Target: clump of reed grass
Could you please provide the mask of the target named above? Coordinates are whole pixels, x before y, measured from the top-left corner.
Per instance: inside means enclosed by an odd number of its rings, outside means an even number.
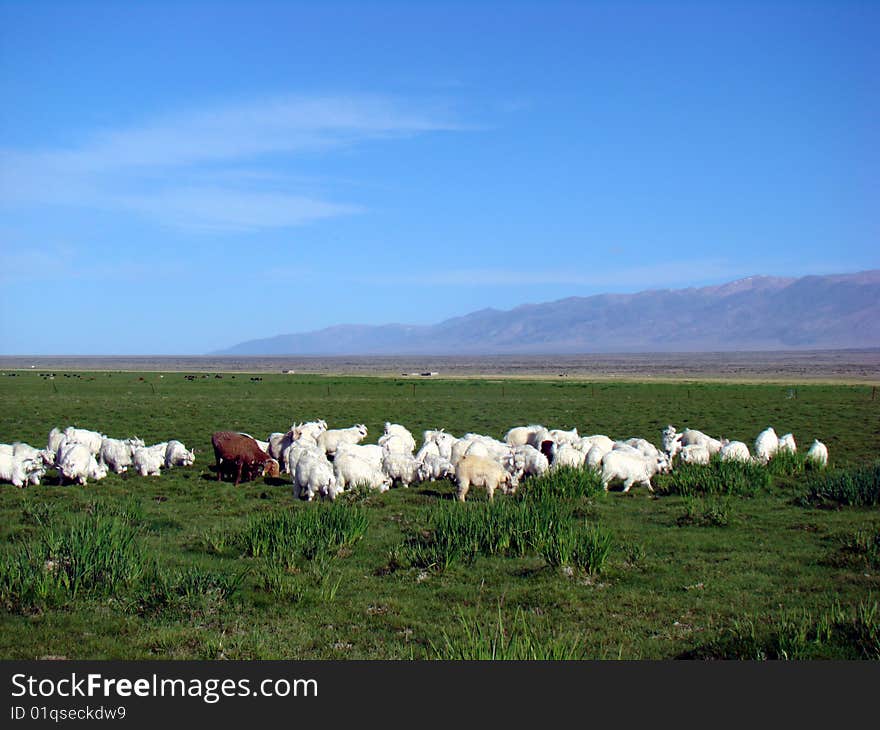
[[[528,623],[524,612],[518,607],[510,624],[506,626],[500,604],[496,620],[480,621],[470,621],[460,612],[458,616],[459,635],[452,636],[444,629],[440,645],[431,642],[428,658],[441,660],[575,660],[584,658],[584,652],[578,637],[562,637],[539,633]]]
[[[833,503],[848,506],[874,506],[880,503],[880,462],[873,465],[829,470],[821,473],[814,472],[808,477],[803,494],[796,500],[799,504],[806,505]]]

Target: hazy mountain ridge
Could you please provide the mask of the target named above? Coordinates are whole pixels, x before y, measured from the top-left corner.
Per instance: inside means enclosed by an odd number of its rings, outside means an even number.
[[[427,326],[399,324],[379,325],[339,325],[321,330],[248,341],[212,354],[225,355],[314,355],[443,353],[466,354],[714,351],[858,348],[880,347],[880,269],[849,274],[792,278],[753,276],[716,286],[670,290],[648,290],[632,294],[603,294],[587,297],[569,297],[551,302],[521,305],[511,310],[485,309]]]

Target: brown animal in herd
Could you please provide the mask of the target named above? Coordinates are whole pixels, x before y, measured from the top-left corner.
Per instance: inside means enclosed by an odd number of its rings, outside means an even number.
[[[251,437],[240,433],[228,431],[217,431],[212,436],[212,445],[215,453],[217,476],[219,482],[224,475],[230,476],[235,475],[235,486],[243,480],[248,481],[260,475],[277,477],[281,474],[278,462],[260,448],[256,441]]]

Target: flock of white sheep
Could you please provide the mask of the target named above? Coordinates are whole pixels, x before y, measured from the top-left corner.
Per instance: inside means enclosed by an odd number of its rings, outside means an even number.
[[[605,435],[580,436],[576,429],[564,430],[535,425],[511,427],[503,441],[472,432],[458,438],[442,430],[424,431],[421,449],[416,452],[416,441],[407,427],[387,422],[377,444],[363,444],[369,432],[363,424],[341,429],[329,429],[325,420],[292,425],[286,432],[271,433],[266,441],[254,440],[292,481],[294,496],[303,500],[332,499],[358,484],[384,493],[395,484],[406,487],[412,483],[449,478],[457,484],[457,498],[463,502],[471,486],[486,488],[490,501],[498,488],[504,493],[513,492],[524,477],[544,475],[548,470],[564,467],[597,470],[607,491],[610,484],[622,481],[624,493],[637,483],[652,491],[651,476],[671,470],[676,463],[707,464],[716,453],[720,459],[767,462],[777,454],[798,449],[791,433],[778,437],[772,426],[758,434],[752,454],[745,442],[716,439],[690,427],[679,434],[671,424],[662,433],[662,449],[642,437],[616,441]],[[49,466],[56,469],[60,479],[83,484],[104,478],[110,470],[121,474],[131,466],[140,476],[159,475],[162,468],[193,465],[196,456],[175,439],[148,447],[138,438],[114,439],[94,431],[69,427],[63,431],[53,427],[46,448],[41,450],[23,443],[0,444],[0,478],[19,487],[39,483]],[[820,468],[828,463],[828,448],[816,439],[807,453],[807,458]]]
[[[486,488],[490,501],[496,488],[505,493],[513,492],[524,477],[540,476],[549,470],[565,466],[580,469],[590,468],[599,471],[606,491],[613,482],[623,482],[623,492],[638,482],[653,491],[650,479],[656,473],[670,471],[675,463],[707,463],[715,453],[723,460],[755,460],[765,463],[780,451],[797,450],[792,433],[779,438],[771,426],[756,438],[754,458],[745,443],[714,438],[692,428],[678,434],[672,425],[664,429],[662,450],[643,438],[616,440],[604,435],[580,436],[576,430],[549,429],[539,425],[514,427],[507,432],[503,441],[472,432],[458,438],[442,430],[424,431],[421,448],[415,453],[416,442],[411,432],[402,425],[387,422],[377,444],[362,444],[368,433],[363,423],[344,429],[328,429],[325,420],[293,425],[286,433],[276,432],[259,444],[291,477],[295,496],[308,500],[318,497],[333,499],[342,491],[359,484],[384,492],[394,484],[405,486],[415,482],[452,478],[457,485],[457,498],[463,502],[471,486]],[[816,439],[806,456],[819,466],[827,465],[828,448]]]
[[[101,480],[111,471],[118,474],[126,472],[130,466],[141,476],[160,475],[162,468],[193,465],[195,459],[194,452],[189,450],[178,440],[171,440],[149,446],[140,438],[114,439],[95,431],[70,426],[63,431],[53,427],[49,434],[47,445],[43,450],[24,443],[0,444],[0,480],[8,481],[16,486],[39,485],[48,468],[55,468],[60,480],[85,484],[90,480]]]

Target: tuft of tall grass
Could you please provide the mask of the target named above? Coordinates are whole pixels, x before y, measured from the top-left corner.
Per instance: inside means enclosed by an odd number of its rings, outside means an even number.
[[[518,607],[509,628],[505,626],[503,614],[499,604],[497,622],[471,622],[460,612],[457,618],[461,635],[454,637],[444,630],[442,634],[442,640],[439,646],[431,642],[428,658],[443,660],[576,660],[584,658],[584,650],[579,645],[579,637],[564,638],[553,636],[539,636],[526,620],[524,612]]]
[[[845,562],[852,563],[869,568],[880,568],[880,525],[870,529],[862,529],[844,538],[840,551]]]
[[[600,473],[593,469],[578,469],[571,467],[561,467],[549,471],[540,477],[533,478],[525,482],[518,493],[521,499],[534,499],[538,500],[555,499],[574,499],[582,497],[594,498],[605,494]]]
[[[132,605],[138,613],[149,614],[169,613],[174,614],[194,614],[205,615],[214,613],[238,592],[248,571],[246,570],[233,574],[210,571],[194,566],[172,571],[167,571],[155,566],[146,574],[140,586],[135,590]]]
[[[12,610],[27,610],[60,603],[80,596],[113,595],[123,592],[139,580],[148,564],[136,529],[119,518],[96,515],[83,515],[64,525],[44,527],[33,539],[15,546],[0,564],[0,600]]]
[[[804,475],[807,470],[807,462],[806,453],[787,451],[777,452],[764,467],[771,476],[780,477],[791,477]]]
[[[613,545],[613,539],[610,533],[598,527],[567,524],[550,525],[537,536],[535,542],[536,552],[552,567],[568,566],[581,569],[592,575],[601,573],[605,566]]]
[[[689,496],[706,495],[753,496],[769,487],[772,479],[768,466],[755,462],[742,462],[733,460],[723,461],[716,456],[707,465],[695,464],[679,464],[671,473],[656,476],[656,490],[660,494]]]
[[[516,501],[457,503],[441,503],[428,513],[427,527],[412,537],[403,547],[404,560],[412,566],[441,572],[456,563],[470,563],[477,555],[492,556],[522,557],[531,552],[541,555],[551,566],[568,565],[584,569],[591,573],[599,573],[604,566],[611,546],[611,537],[598,528],[589,528],[573,525],[567,506],[551,499],[532,499]]]
[[[730,524],[732,509],[731,498],[727,495],[719,495],[711,494],[704,497],[696,496],[684,496],[685,512],[676,520],[679,526],[705,526],[722,527]]]
[[[831,658],[880,660],[880,613],[877,602],[868,600],[846,608],[838,604],[816,615],[806,610],[784,614],[773,621],[757,622],[749,616],[734,622],[731,627],[709,642],[685,654],[682,658],[701,658],[755,660],[801,660],[822,657]]]
[[[820,504],[830,502],[848,506],[874,506],[880,503],[880,462],[874,465],[830,470],[823,473],[812,473],[808,478],[804,492],[797,500],[801,505]]]
[[[252,517],[244,529],[232,537],[232,541],[250,557],[264,557],[287,567],[293,566],[299,558],[311,560],[320,555],[337,555],[342,548],[351,547],[361,539],[367,530],[369,520],[365,510],[355,505],[316,503],[293,510],[273,512]]]

